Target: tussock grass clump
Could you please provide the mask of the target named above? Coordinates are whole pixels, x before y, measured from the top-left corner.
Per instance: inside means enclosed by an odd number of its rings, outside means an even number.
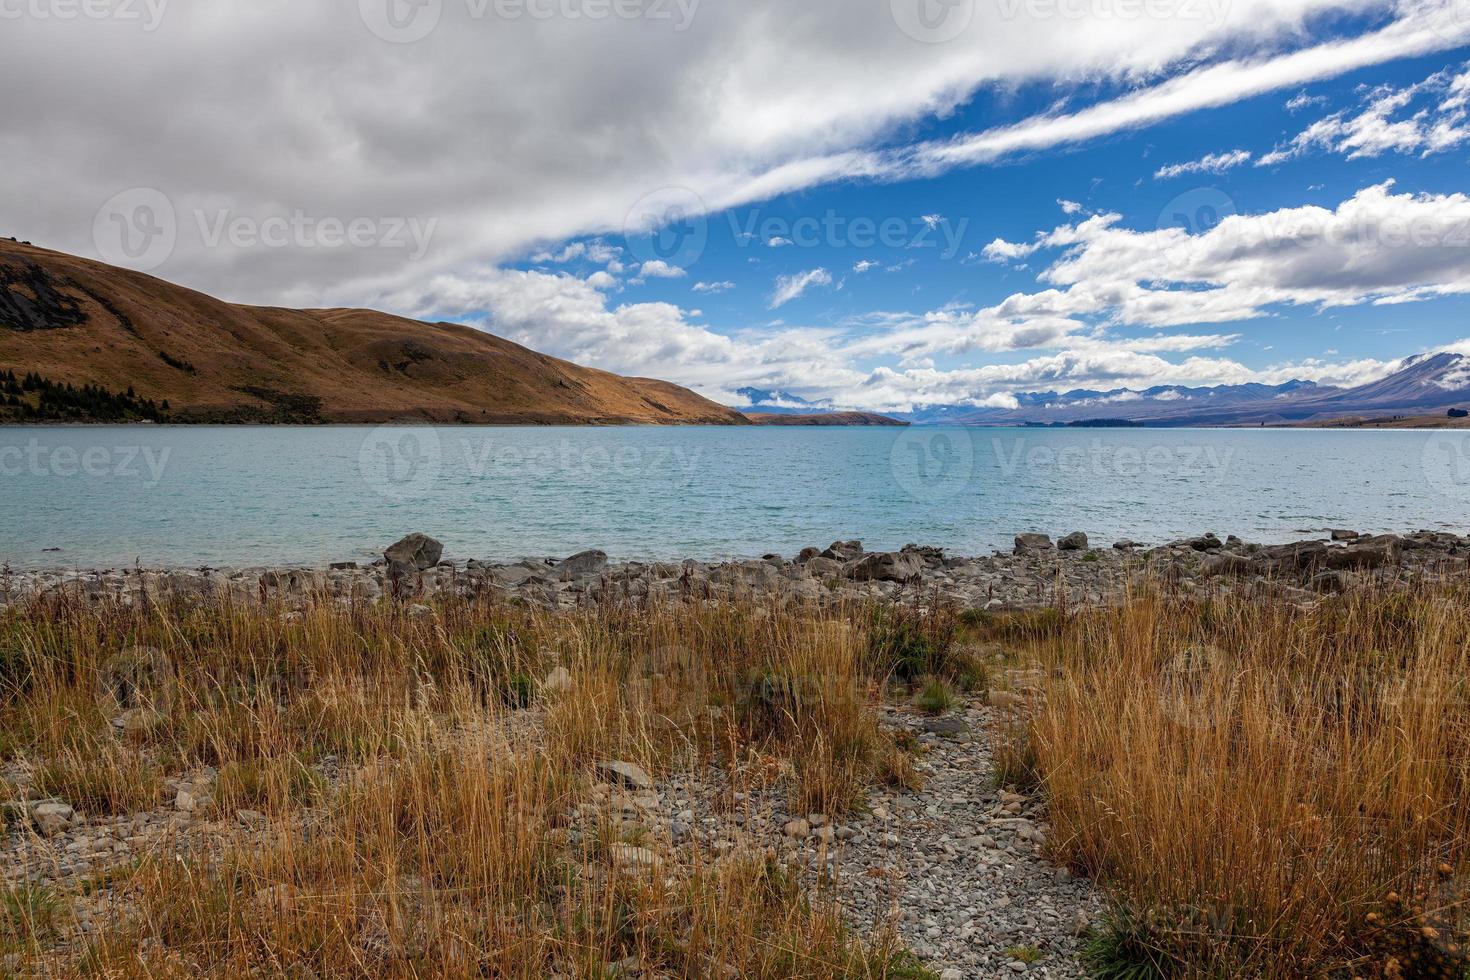
[[[873,660],[869,609],[805,611],[772,605],[595,606],[559,614],[450,599],[415,617],[396,604],[345,607],[324,597],[294,606],[167,601],[126,607],[47,598],[0,614],[0,636],[21,652],[0,710],[6,748],[34,794],[55,795],[90,816],[168,807],[167,777],[213,778],[196,818],[212,822],[208,847],[169,834],[139,858],[17,905],[0,926],[0,944],[48,976],[605,976],[636,961],[642,975],[855,978],[927,975],[891,938],[856,939],[827,898],[761,852],[706,853],[697,842],[676,846],[614,822],[585,827],[600,761],[636,762],[658,777],[716,773],[722,789],[778,789],[793,812],[843,813],[876,781],[917,784],[908,752],[878,727],[878,704],[892,664]],[[69,926],[83,903],[108,907],[85,938]]]
[[[1148,594],[1120,608],[1077,616],[1041,649],[1062,674],[1003,757],[1010,772],[1035,771],[1049,795],[1056,856],[1109,886],[1124,910],[1091,946],[1101,976],[1291,976],[1464,977],[1470,965],[1464,945],[1470,917],[1470,606],[1459,590],[1391,594],[1353,593],[1306,610],[1267,599],[1183,604]]]

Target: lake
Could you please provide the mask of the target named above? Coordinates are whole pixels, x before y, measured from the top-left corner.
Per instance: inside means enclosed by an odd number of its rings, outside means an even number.
[[[620,427],[598,428],[0,426],[0,559],[14,568],[306,564],[371,557],[407,531],[422,531],[442,539],[449,559],[512,560],[602,547],[615,559],[756,556],[856,537],[881,550],[917,541],[971,554],[1007,547],[1016,531],[1088,532],[1097,546],[1124,536],[1152,543],[1211,530],[1266,542],[1289,540],[1344,526],[1366,531],[1465,530],[1470,509],[1470,431]]]

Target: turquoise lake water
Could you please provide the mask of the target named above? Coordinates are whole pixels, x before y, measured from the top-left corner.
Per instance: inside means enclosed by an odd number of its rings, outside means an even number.
[[[0,427],[0,560],[15,568],[304,564],[371,557],[404,533],[421,530],[443,540],[450,560],[557,556],[596,546],[618,559],[753,556],[857,537],[874,549],[926,542],[967,554],[1008,546],[1016,531],[1086,532],[1101,546],[1123,536],[1150,543],[1210,530],[1267,542],[1293,539],[1341,525],[1365,531],[1465,530],[1470,521],[1470,432],[1259,430],[844,428],[17,427]]]

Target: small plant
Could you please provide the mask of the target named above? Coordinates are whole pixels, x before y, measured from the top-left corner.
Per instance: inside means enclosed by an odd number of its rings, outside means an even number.
[[[902,731],[895,737],[884,744],[879,755],[879,774],[881,781],[887,785],[917,792],[924,787],[924,779],[915,766],[914,761],[918,748],[918,742],[910,732]]]
[[[880,969],[873,970],[873,975],[885,977],[889,980],[939,980],[940,975],[926,966],[912,953],[906,950],[900,950],[890,956]]]
[[[1061,634],[1065,621],[1057,608],[1047,607],[1034,610],[1018,612],[992,612],[976,609],[966,610],[959,618],[960,624],[977,639],[988,641],[1011,642],[1035,642],[1055,638]]]
[[[32,784],[34,791],[42,795],[62,799],[80,810],[112,814],[122,814],[154,808],[162,802],[164,794],[163,771],[157,762],[140,752],[122,744],[104,742],[86,749],[67,749],[41,763],[35,770]]]
[[[1024,793],[1034,792],[1043,784],[1038,754],[1030,732],[1018,723],[999,735],[994,748],[992,758],[994,784],[998,788],[1010,787]]]
[[[319,797],[323,789],[323,780],[297,756],[244,760],[228,763],[218,771],[218,794],[222,807],[227,810],[249,809],[268,810],[311,804]]]
[[[1044,952],[1035,945],[1026,944],[1011,947],[1006,950],[1006,954],[1009,958],[1029,965],[1038,962],[1044,958]]]
[[[870,635],[870,654],[876,670],[889,672],[902,681],[911,682],[926,674],[948,675],[951,665],[950,658],[955,638],[957,619],[948,608],[937,606],[918,609],[906,606],[880,607],[873,614]]]
[[[1108,914],[1102,924],[1092,929],[1088,934],[1082,949],[1082,958],[1094,980],[1167,980],[1181,973],[1180,964],[1166,952],[1164,938],[1142,918],[1119,908]]]
[[[528,708],[535,699],[538,685],[535,679],[524,673],[516,673],[507,678],[500,690],[502,700],[507,706],[517,710]]]
[[[932,715],[940,715],[949,711],[955,703],[955,692],[949,683],[940,677],[930,677],[916,698],[916,704],[923,710]]]
[[[50,942],[58,934],[57,923],[61,907],[54,892],[43,885],[31,882],[21,882],[0,887],[0,946],[13,947],[32,947]]]

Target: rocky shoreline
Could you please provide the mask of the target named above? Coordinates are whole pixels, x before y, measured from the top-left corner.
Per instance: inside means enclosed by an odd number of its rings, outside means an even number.
[[[325,596],[347,603],[394,599],[418,603],[445,596],[516,601],[554,610],[607,601],[769,598],[818,604],[924,596],[992,612],[1114,603],[1142,579],[1158,580],[1184,593],[1204,589],[1255,589],[1300,604],[1362,584],[1450,578],[1464,573],[1470,560],[1470,537],[1426,529],[1408,534],[1363,535],[1342,528],[1322,537],[1268,546],[1210,533],[1149,548],[1124,539],[1098,548],[1080,530],[1058,538],[1031,532],[1017,534],[1013,551],[985,556],[951,556],[941,547],[909,545],[896,552],[870,552],[857,540],[805,548],[792,558],[774,554],[750,560],[611,563],[605,553],[592,549],[563,558],[530,558],[512,563],[445,560],[442,544],[425,534],[411,534],[387,549],[374,563],[340,562],[326,568],[142,569],[11,571],[0,572],[0,604],[13,604],[42,594],[130,602],[174,596],[247,602]]]

